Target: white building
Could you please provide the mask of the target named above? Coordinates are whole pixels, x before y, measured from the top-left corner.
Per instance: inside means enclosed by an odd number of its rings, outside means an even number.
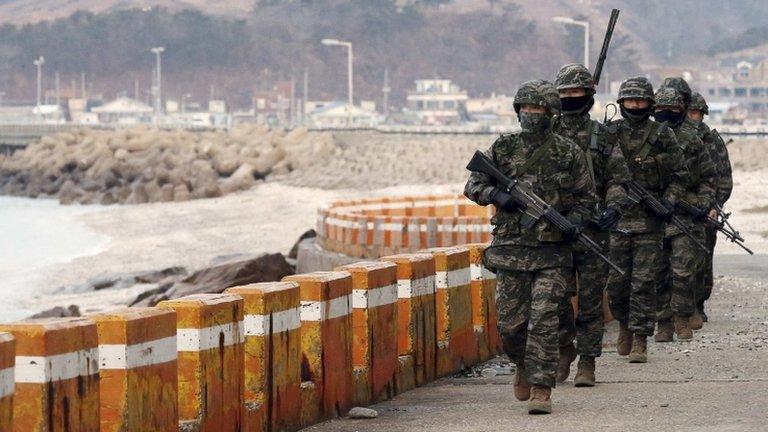
[[[359,128],[374,127],[378,125],[379,118],[377,113],[354,106],[350,106],[344,102],[331,102],[323,105],[309,112],[307,116],[311,125],[320,128]]]
[[[514,98],[510,96],[493,94],[489,97],[473,98],[466,100],[466,108],[467,112],[472,119],[477,121],[481,121],[486,118],[495,118],[498,123],[503,124],[511,124],[516,122],[516,114],[513,105]]]
[[[461,119],[460,112],[461,106],[465,106],[468,99],[467,91],[461,90],[457,85],[452,84],[451,80],[433,79],[429,80],[415,80],[415,90],[408,92],[407,99],[408,108],[419,116],[424,124],[447,124],[458,123]]]
[[[134,99],[126,97],[120,97],[112,101],[98,107],[93,108],[91,111],[97,114],[101,123],[119,123],[124,124],[147,123],[151,122],[154,109],[148,105]]]

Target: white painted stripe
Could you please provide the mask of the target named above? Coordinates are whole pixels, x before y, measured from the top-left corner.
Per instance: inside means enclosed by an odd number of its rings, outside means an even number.
[[[386,231],[392,231],[399,232],[403,231],[403,224],[401,223],[396,223],[392,222],[394,223],[383,223],[382,225],[382,229]]]
[[[435,284],[436,289],[446,289],[470,284],[470,272],[468,268],[463,268],[445,272],[447,271],[436,271]]]
[[[231,322],[203,328],[181,328],[177,330],[177,350],[180,352],[195,352],[207,350],[219,347],[221,335],[223,335],[223,341],[224,347],[244,342],[244,333],[242,332],[243,322],[240,322]]]
[[[0,399],[13,394],[15,389],[14,372],[14,367],[11,367],[0,370]]]
[[[487,268],[483,268],[482,272],[482,276],[484,280],[495,280],[496,278],[496,274],[491,271]]]
[[[357,226],[357,222],[350,220],[346,220],[335,218],[329,218],[325,221],[330,225],[332,225],[344,228],[353,228]]]
[[[430,207],[442,207],[453,206],[464,202],[458,201],[454,198],[450,199],[446,199],[430,201],[414,201],[413,206],[417,208]]]
[[[352,302],[353,308],[358,309],[374,308],[377,307],[392,304],[397,302],[398,294],[398,287],[395,283],[387,286],[370,289],[357,289],[353,290]]]
[[[492,272],[480,264],[471,263],[470,266],[471,280],[491,280],[496,279],[496,275]]]
[[[410,279],[398,279],[398,298],[412,298],[435,293],[435,276],[429,276],[412,280]]]
[[[99,361],[100,369],[129,369],[160,364],[172,361],[177,359],[177,336],[168,337],[135,344],[130,345],[122,344],[103,344],[99,345]]]
[[[351,313],[351,300],[352,294],[332,299],[328,301],[302,301],[300,315],[301,321],[320,321],[342,317]]]
[[[270,315],[263,315],[255,314],[245,315],[244,322],[245,336],[261,336],[293,330],[299,328],[301,324],[300,313],[300,307],[279,311],[273,312],[270,320]]]
[[[48,356],[15,356],[15,370],[14,374],[16,383],[31,383],[40,384],[70,379],[83,376],[98,374],[99,370],[98,360],[99,358],[98,347],[83,350]]]

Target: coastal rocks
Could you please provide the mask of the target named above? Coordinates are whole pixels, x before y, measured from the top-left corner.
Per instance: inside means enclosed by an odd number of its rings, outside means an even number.
[[[79,307],[75,305],[71,305],[65,308],[66,307],[57,306],[47,310],[40,312],[29,317],[29,319],[50,318],[78,317],[82,316]]]
[[[4,156],[0,163],[0,194],[36,197],[57,197],[62,204],[138,204],[211,198],[249,189],[268,176],[288,174],[299,167],[320,164],[337,150],[332,134],[308,132],[305,128],[297,128],[288,132],[255,125],[239,125],[227,131],[222,130],[199,132],[151,129],[145,126],[138,126],[128,129],[106,130],[78,129],[47,136],[10,156]]]

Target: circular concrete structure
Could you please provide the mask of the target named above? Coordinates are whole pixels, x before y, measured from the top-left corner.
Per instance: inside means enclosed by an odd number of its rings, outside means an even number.
[[[411,196],[335,202],[319,208],[317,222],[318,244],[326,250],[358,258],[378,258],[383,256],[420,250],[425,248],[453,246],[471,243],[490,242],[490,219],[494,207],[481,207],[461,195],[441,195],[437,196]]]

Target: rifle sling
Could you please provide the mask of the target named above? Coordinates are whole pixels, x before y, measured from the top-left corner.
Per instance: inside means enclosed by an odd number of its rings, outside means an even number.
[[[528,172],[528,170],[536,165],[549,150],[554,144],[554,137],[550,136],[544,144],[539,147],[531,154],[520,168],[517,174],[518,176]]]

